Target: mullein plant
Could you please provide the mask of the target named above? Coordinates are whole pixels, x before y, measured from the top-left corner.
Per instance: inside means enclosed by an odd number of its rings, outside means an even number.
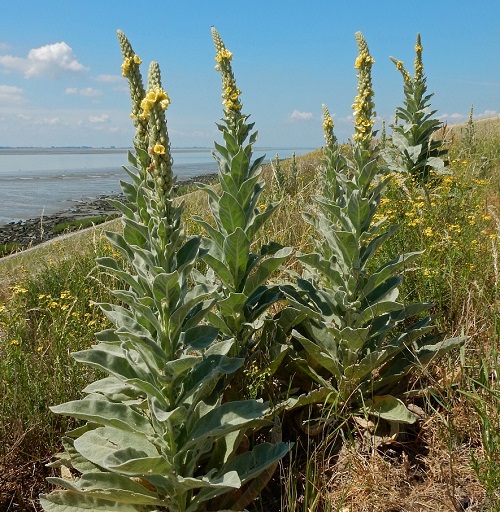
[[[202,257],[214,273],[220,288],[221,299],[217,303],[217,311],[208,316],[212,324],[220,328],[222,335],[236,338],[236,354],[247,353],[254,340],[254,334],[263,324],[267,309],[282,296],[279,287],[267,285],[266,281],[291,253],[291,248],[284,248],[277,244],[270,243],[260,248],[259,252],[252,252],[258,233],[276,209],[278,202],[263,206],[258,203],[265,184],[260,175],[263,156],[252,161],[253,147],[257,137],[257,131],[252,132],[254,124],[247,121],[249,116],[242,113],[241,92],[237,87],[231,64],[232,54],[225,46],[217,30],[212,27],[212,35],[216,53],[216,68],[222,76],[222,101],[224,109],[224,116],[218,128],[222,135],[223,144],[215,143],[216,152],[213,153],[219,168],[218,176],[219,190],[209,185],[199,185],[206,192],[214,224],[198,217],[193,217],[204,229],[206,233],[202,246],[208,252]]]
[[[170,100],[162,87],[158,65],[154,62],[150,67],[147,89],[139,99],[140,86],[139,59],[127,53],[131,47],[121,32],[119,39],[125,57],[124,64],[132,91],[134,120],[136,124],[136,158],[132,158],[131,184],[122,184],[128,204],[114,203],[122,210],[123,235],[108,233],[108,239],[121,256],[121,262],[111,258],[100,258],[98,263],[102,271],[113,276],[122,288],[110,290],[117,302],[98,304],[115,327],[96,334],[97,344],[73,355],[78,362],[99,370],[106,376],[84,388],[85,398],[50,408],[54,413],[73,417],[85,422],[63,438],[64,451],[53,465],[72,467],[74,478],[49,478],[59,489],[39,499],[45,511],[113,510],[122,512],[167,510],[173,512],[191,512],[220,509],[212,500],[249,482],[273,466],[290,448],[283,443],[261,443],[242,451],[240,444],[246,433],[270,425],[268,404],[255,400],[223,401],[219,383],[242,366],[243,359],[231,356],[236,340],[228,337],[219,342],[219,329],[206,321],[207,314],[217,300],[215,287],[192,281],[192,270],[206,250],[201,249],[201,237],[185,237],[181,217],[183,205],[175,206],[171,157],[165,115]]]
[[[304,214],[304,219],[315,229],[314,252],[297,256],[303,266],[302,276],[297,281],[298,289],[295,294],[288,289],[289,306],[298,318],[301,314],[307,317],[291,331],[296,353],[291,352],[297,370],[307,375],[316,385],[298,399],[288,401],[291,407],[317,401],[334,405],[352,413],[374,415],[390,421],[412,423],[415,419],[398,395],[406,389],[397,387],[411,370],[424,364],[462,342],[460,338],[444,340],[440,334],[436,334],[429,315],[424,314],[431,305],[420,303],[405,305],[397,299],[405,267],[419,256],[419,252],[403,254],[379,266],[373,262],[376,252],[394,231],[396,226],[385,227],[385,219],[376,220],[376,213],[389,176],[380,161],[378,148],[374,143],[372,130],[374,113],[371,67],[374,63],[362,34],[356,33],[359,53],[355,66],[358,70],[358,94],[353,105],[355,117],[352,159],[343,156],[333,130],[333,121],[327,108],[323,106],[325,139],[324,182],[322,196],[315,198],[317,212]]]
[[[444,146],[444,141],[438,139],[433,135],[441,128],[442,124],[439,120],[433,117],[437,110],[431,110],[430,103],[433,94],[428,94],[422,59],[423,48],[421,42],[420,34],[417,34],[415,48],[414,73],[413,77],[405,68],[403,62],[392,57],[391,58],[397,69],[402,74],[404,85],[404,98],[402,107],[397,107],[396,112],[398,123],[391,126],[393,132],[392,139],[392,146],[385,151],[383,155],[390,169],[409,177],[414,183],[421,185],[431,182],[433,175],[446,173],[446,160],[447,150]]]

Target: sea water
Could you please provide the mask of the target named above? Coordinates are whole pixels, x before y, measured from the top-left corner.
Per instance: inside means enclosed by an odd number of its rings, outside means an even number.
[[[121,193],[120,180],[131,180],[121,166],[127,165],[127,149],[55,148],[0,148],[0,224],[39,217],[68,209],[77,203],[89,201],[102,196]],[[179,180],[217,172],[217,166],[210,149],[199,148],[193,149],[173,149],[172,154],[174,162],[173,169]],[[293,149],[273,148],[265,148],[254,152],[257,157],[266,153],[268,162],[278,153],[280,158],[289,158],[294,150],[299,155],[311,150],[306,148]]]

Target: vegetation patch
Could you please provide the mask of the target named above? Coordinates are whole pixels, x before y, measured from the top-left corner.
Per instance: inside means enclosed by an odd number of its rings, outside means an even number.
[[[232,67],[233,55],[213,28],[216,65],[222,80],[223,118],[214,152],[220,169],[215,183],[204,183],[180,201],[176,196],[165,113],[170,103],[157,63],[151,63],[146,87],[140,72],[141,60],[123,33],[119,32],[124,74],[129,82],[136,133],[122,202],[112,201],[121,214],[121,229],[90,239],[84,251],[64,250],[57,244],[35,272],[18,266],[0,291],[0,371],[3,376],[0,427],[5,443],[0,449],[2,509],[61,511],[97,510],[197,512],[214,510],[285,511],[497,510],[499,505],[500,399],[498,341],[500,336],[498,250],[500,227],[500,132],[479,135],[471,118],[466,137],[437,137],[445,128],[433,118],[422,61],[422,42],[417,35],[415,71],[412,77],[395,58],[396,67],[403,75],[404,125],[377,139],[371,73],[374,62],[362,33],[356,33],[358,89],[354,104],[354,135],[347,145],[338,142],[327,106],[323,106],[324,149],[264,167],[252,156],[257,134],[245,113]]]
[[[59,234],[70,232],[95,226],[116,218],[120,215],[118,214],[113,214],[109,215],[105,215],[95,216],[72,220],[59,223],[55,225],[52,229],[53,232]]]

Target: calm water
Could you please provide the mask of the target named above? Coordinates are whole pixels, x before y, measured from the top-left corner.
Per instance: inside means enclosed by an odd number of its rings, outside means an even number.
[[[39,217],[64,210],[79,202],[110,194],[115,194],[121,192],[119,181],[129,179],[121,167],[127,164],[127,150],[121,149],[0,149],[0,224],[15,221]],[[218,171],[210,149],[173,149],[174,172],[180,180]],[[289,158],[294,150],[298,156],[310,149],[295,149],[267,148],[255,152],[256,156],[266,154],[268,159],[273,159],[278,151],[280,158]]]

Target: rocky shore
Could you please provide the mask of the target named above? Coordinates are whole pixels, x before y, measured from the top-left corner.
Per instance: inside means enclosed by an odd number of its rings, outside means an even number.
[[[57,225],[66,222],[97,216],[106,216],[118,213],[116,209],[109,204],[108,199],[123,199],[123,195],[114,195],[112,196],[102,196],[90,201],[78,203],[63,211],[38,218],[4,224],[0,224],[0,245],[9,244],[16,244],[21,248],[28,248],[57,237],[62,233],[55,233],[53,228]],[[180,181],[177,183],[182,186],[191,185],[197,182],[201,182],[205,183],[213,181],[217,175],[213,174],[208,174],[194,178]]]

